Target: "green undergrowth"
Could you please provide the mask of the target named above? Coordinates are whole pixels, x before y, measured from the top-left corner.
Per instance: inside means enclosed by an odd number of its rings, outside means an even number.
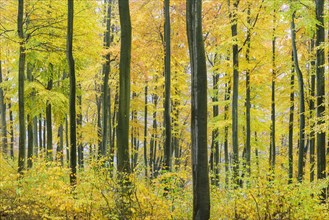
[[[95,162],[90,162],[88,167],[79,171],[77,186],[73,190],[69,183],[69,168],[63,168],[56,162],[47,163],[40,160],[34,162],[34,167],[26,171],[20,178],[16,171],[15,161],[0,158],[0,219],[118,219],[122,216],[129,216],[129,219],[192,219],[192,182],[190,178],[190,170],[186,169],[170,173],[164,173],[151,180],[144,177],[137,172],[129,178],[129,190],[124,191],[117,180],[108,169]],[[248,178],[244,178],[244,187],[229,188],[224,185],[211,186],[211,219],[329,219],[328,205],[320,201],[318,196],[322,189],[328,182],[324,181],[315,183],[297,183],[287,184],[287,179],[277,174],[275,179],[270,181],[265,174],[255,174]],[[220,174],[220,180],[224,180],[224,174]]]

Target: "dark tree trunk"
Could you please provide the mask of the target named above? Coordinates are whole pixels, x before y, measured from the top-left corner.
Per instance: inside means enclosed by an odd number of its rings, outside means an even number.
[[[292,17],[291,23],[292,41],[292,45],[294,61],[294,66],[297,76],[298,80],[300,97],[299,96],[300,101],[300,105],[299,112],[300,116],[299,121],[300,122],[299,129],[299,145],[298,164],[298,181],[302,182],[303,178],[304,170],[304,158],[305,136],[305,106],[304,89],[304,85],[303,76],[299,66],[298,59],[296,42],[296,38],[295,21],[294,23],[295,17],[295,12],[293,12]]]
[[[77,97],[78,106],[79,110],[77,116],[77,125],[79,129],[78,138],[78,165],[79,169],[83,169],[84,166],[83,157],[84,156],[83,153],[84,152],[82,140],[82,104],[81,86],[81,84],[78,84],[78,88],[80,91],[78,96]]]
[[[28,113],[27,118],[27,122],[28,126],[27,130],[28,136],[28,143],[27,160],[27,168],[32,168],[33,162],[33,130],[33,122],[31,117]]]
[[[212,163],[211,162],[212,170],[213,171],[215,176],[213,181],[215,185],[218,185],[219,183],[219,142],[218,138],[219,136],[219,132],[218,128],[215,128],[212,132],[212,144],[211,155],[212,155],[211,159]],[[213,116],[214,118],[218,117],[219,113],[218,100],[218,87],[219,75],[216,73],[214,73],[213,78],[213,89],[214,91],[212,99],[213,103],[214,101],[213,110]]]
[[[314,70],[315,64],[315,60],[313,59],[311,60],[310,73],[310,89],[309,87],[310,93],[309,103],[310,113],[309,119],[310,127],[310,176],[310,181],[312,182],[314,181],[315,163],[315,140],[314,125],[315,125],[313,121],[315,114],[315,102],[314,102],[316,98],[315,95],[315,74]],[[311,39],[310,53],[313,53],[314,49],[314,39]]]
[[[290,101],[289,120],[289,135],[288,154],[288,160],[289,172],[288,176],[289,178],[288,182],[291,183],[292,183],[293,173],[293,137],[294,119],[294,77],[294,66],[292,65],[291,75],[290,82]]]
[[[28,113],[27,116],[27,126],[28,124],[27,130],[28,138],[27,149],[28,147],[27,156],[27,168],[31,168],[33,164],[33,159],[32,161],[33,153],[33,142],[34,138],[33,133],[33,121],[31,115],[31,113]],[[27,63],[27,78],[29,82],[32,82],[32,67],[30,63]],[[33,102],[33,98],[34,94],[32,92],[32,97],[30,97],[30,100],[32,104]]]
[[[144,91],[144,124],[144,157],[145,175],[146,179],[148,176],[148,168],[147,151],[147,129],[148,121],[147,123],[148,114],[148,110],[147,106],[148,102],[148,89],[147,82],[146,80],[146,85]]]
[[[117,139],[118,171],[128,173],[130,172],[129,149],[129,134],[130,94],[130,72],[131,50],[131,24],[129,6],[129,0],[119,0],[119,10],[121,33],[120,62],[119,92],[119,103],[118,118],[117,135]]]
[[[239,154],[238,131],[238,97],[239,75],[239,58],[238,53],[239,55],[237,40],[237,13],[239,0],[234,0],[233,4],[233,8],[232,12],[229,13],[231,22],[231,29],[233,41],[232,52],[233,50],[233,86],[232,109],[232,135],[233,157],[233,179],[236,185],[240,182],[238,180],[239,162]],[[230,0],[228,1],[230,4]]]
[[[101,152],[102,156],[105,156],[107,151],[108,140],[108,125],[109,119],[108,121],[109,104],[111,101],[109,98],[109,83],[108,85],[110,70],[110,54],[108,51],[107,53],[104,57],[105,59],[105,63],[104,63],[102,68],[103,74],[103,93],[102,95],[103,99],[102,114],[103,118],[102,119],[103,123],[102,144]],[[104,45],[104,49],[108,50],[110,47],[110,43],[111,39],[110,35],[111,27],[112,2],[112,0],[105,0],[106,6],[107,6],[106,10],[105,21],[106,27],[106,31],[104,35],[104,39],[103,41]]]
[[[187,0],[187,31],[192,79],[192,96],[191,105],[192,103],[191,116],[192,162],[193,184],[193,219],[197,220],[201,219],[205,220],[210,218],[210,196],[209,187],[208,164],[207,141],[207,73],[202,28],[202,0]]]
[[[7,133],[6,114],[6,106],[4,98],[4,93],[2,88],[0,86],[0,108],[1,126],[1,138],[2,136],[1,145],[3,154],[7,156],[8,152],[8,148]],[[2,70],[2,62],[0,59],[0,83],[4,82],[3,81]]]
[[[271,95],[271,123],[270,144],[270,159],[269,159],[272,172],[274,172],[275,166],[276,146],[275,138],[276,136],[276,122],[275,118],[276,118],[275,97],[275,93],[276,85],[275,87],[276,75],[276,38],[275,34],[276,28],[276,10],[274,10],[273,15],[273,22],[272,43],[272,74]]]
[[[156,120],[157,114],[157,106],[158,96],[155,94],[152,95],[152,100],[154,105],[153,120],[153,129],[150,141],[150,161],[149,163],[150,167],[151,177],[154,177],[155,170],[155,166],[156,160],[155,162],[156,154],[156,148],[157,130],[157,118]],[[156,88],[155,89],[156,91]]]
[[[325,120],[321,118],[324,117],[325,109],[325,77],[324,73],[325,71],[324,67],[325,61],[325,52],[323,47],[319,47],[324,44],[324,36],[325,38],[324,29],[324,17],[323,19],[324,13],[323,14],[324,6],[324,1],[320,0],[316,0],[316,17],[318,22],[316,28],[317,28],[316,33],[316,78],[317,82],[316,84],[317,106],[317,113],[318,123],[319,127],[325,123]],[[321,131],[317,133],[317,178],[320,179],[326,178],[326,172],[325,174],[326,166],[326,142],[325,131]]]
[[[47,102],[46,110],[47,132],[47,159],[48,161],[52,161],[53,159],[53,155],[52,136],[52,106],[50,102],[48,100]],[[49,69],[50,75],[48,81],[47,90],[52,90],[53,84],[53,73],[54,69],[53,68],[53,64],[50,63],[49,65]]]
[[[165,51],[164,58],[164,64],[165,86],[165,90],[164,113],[164,124],[165,128],[164,147],[164,169],[167,170],[171,170],[172,147],[171,140],[171,119],[170,115],[171,111],[170,101],[171,97],[170,98],[171,92],[170,93],[171,81],[171,68],[170,70],[171,65],[170,64],[171,60],[170,27],[170,0],[164,0],[164,13],[165,17],[164,28],[164,47]]]
[[[8,106],[9,110],[9,114],[10,130],[10,156],[13,160],[14,158],[14,129],[13,125],[14,123],[13,119],[13,115],[11,103],[11,100],[9,100]]]
[[[38,132],[39,140],[40,152],[44,151],[43,150],[43,146],[44,148],[43,144],[43,140],[42,129],[42,116],[40,113],[38,121]]]
[[[18,81],[18,105],[19,111],[18,115],[19,121],[19,142],[18,165],[18,172],[21,173],[25,169],[26,151],[25,147],[26,137],[25,119],[24,102],[24,92],[25,58],[25,42],[23,28],[24,3],[24,0],[19,0],[18,5],[18,13],[17,26],[18,36],[20,40],[19,55]]]
[[[250,176],[251,168],[250,170],[251,152],[251,146],[250,142],[251,134],[251,124],[250,111],[251,107],[250,92],[250,70],[248,67],[246,70],[246,142],[245,147],[246,151],[245,158],[247,168],[247,172]],[[247,39],[246,37],[247,42],[246,57],[247,64],[250,64],[250,52],[251,42],[250,44],[251,38],[251,31],[249,27],[247,30]],[[250,6],[250,4],[248,4],[247,15],[247,22],[249,26],[250,27],[251,27]]]
[[[229,162],[228,143],[229,129],[228,125],[225,125],[224,132],[224,151],[225,169],[225,181],[226,187],[228,186],[229,182]],[[225,83],[225,89],[224,100],[226,103],[224,107],[224,118],[225,124],[229,117],[229,108],[230,104],[227,102],[230,100],[231,86],[231,80],[228,78],[228,82]],[[225,76],[228,77],[227,75]]]
[[[66,148],[66,161],[69,168],[70,160],[70,151],[69,136],[69,131],[68,118],[66,114],[65,119],[65,132]]]
[[[62,167],[64,166],[64,162],[63,155],[64,155],[63,148],[64,143],[63,132],[63,124],[60,124],[59,128],[58,129],[58,140],[56,154],[57,152],[57,158],[60,162]]]
[[[70,119],[70,165],[71,171],[70,178],[70,182],[72,186],[76,186],[76,173],[77,157],[76,152],[77,154],[76,131],[76,83],[75,68],[75,64],[73,56],[73,29],[74,7],[74,0],[68,0],[68,11],[67,42],[67,46],[66,50],[69,70],[70,82],[70,111],[69,115]]]

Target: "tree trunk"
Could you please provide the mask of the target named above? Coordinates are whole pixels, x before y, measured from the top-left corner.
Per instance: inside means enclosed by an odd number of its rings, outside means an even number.
[[[211,162],[212,170],[213,171],[215,176],[213,181],[215,185],[218,185],[219,183],[219,139],[218,141],[219,133],[218,128],[214,128],[212,132],[212,147],[211,151],[212,157],[211,156],[212,164]],[[219,113],[218,100],[218,87],[219,75],[216,73],[214,73],[213,78],[213,91],[214,89],[212,100],[214,104],[213,107],[213,116],[214,118],[218,117]]]
[[[32,158],[33,156],[33,142],[34,138],[33,133],[33,121],[31,116],[31,112],[30,111],[27,115],[27,122],[28,126],[27,128],[28,138],[27,145],[28,143],[27,149],[28,147],[27,156],[27,168],[32,168],[33,162]],[[29,82],[32,82],[32,67],[30,63],[27,63],[27,78]],[[33,102],[33,98],[34,94],[32,93],[31,97],[29,98],[31,103],[34,103]],[[31,105],[33,104],[29,104]]]
[[[77,125],[79,129],[78,138],[78,165],[79,169],[83,169],[84,165],[83,158],[83,152],[84,152],[82,140],[82,104],[81,86],[81,84],[78,84],[78,88],[80,91],[79,95],[77,97],[78,107],[79,109],[77,117]]]
[[[231,23],[231,28],[233,43],[232,49],[233,53],[233,86],[232,109],[232,135],[233,157],[233,177],[234,183],[238,185],[239,181],[238,182],[239,160],[239,154],[238,131],[238,97],[239,75],[239,63],[237,35],[237,13],[239,0],[234,0],[233,7],[233,11],[229,12]],[[228,1],[230,4],[230,0]]]
[[[9,100],[8,106],[9,110],[9,114],[10,130],[10,156],[13,160],[14,158],[14,125],[12,108],[11,104],[11,100]]]
[[[290,101],[289,120],[289,135],[288,154],[288,160],[289,172],[288,176],[289,178],[288,182],[291,183],[292,183],[293,173],[293,137],[294,119],[294,95],[295,97],[294,90],[294,65],[292,65],[291,75],[290,82]]]
[[[77,151],[76,146],[77,146],[76,139],[76,87],[75,64],[72,50],[73,48],[73,29],[74,7],[74,0],[68,0],[68,11],[67,42],[67,46],[66,50],[69,70],[70,82],[70,111],[69,115],[70,119],[70,166],[71,170],[70,177],[70,182],[72,186],[76,186],[76,172],[77,154],[76,156]]]
[[[246,143],[245,147],[246,151],[245,158],[247,168],[247,172],[249,176],[250,175],[251,169],[250,170],[251,152],[251,146],[250,142],[251,134],[251,124],[250,111],[251,107],[250,92],[250,71],[249,66],[246,71]],[[248,66],[250,63],[250,52],[251,42],[250,44],[251,38],[251,31],[249,27],[247,30],[247,36],[246,41],[247,39],[246,59]],[[247,22],[250,28],[251,24],[250,9],[250,4],[248,4],[247,15]]]
[[[4,93],[2,88],[0,86],[0,105],[1,129],[1,138],[2,136],[1,145],[3,154],[7,156],[8,152],[8,148],[7,133],[6,114],[6,106],[4,98]],[[2,70],[2,62],[0,59],[0,83],[4,82],[3,81]]]
[[[102,119],[103,123],[102,144],[101,152],[102,156],[105,156],[107,151],[108,139],[107,141],[108,135],[108,115],[110,99],[108,99],[109,89],[109,83],[108,85],[110,70],[110,54],[108,51],[105,56],[104,55],[105,61],[102,68],[104,78],[103,79],[103,93],[102,95],[103,99],[102,114],[103,118]],[[105,18],[106,30],[104,37],[103,43],[104,45],[104,49],[109,50],[111,41],[110,35],[111,27],[112,2],[112,0],[105,0],[105,3],[107,6]]]
[[[228,125],[226,125],[225,125],[224,132],[224,151],[225,169],[225,183],[226,187],[228,186],[229,182],[229,161],[228,142],[229,129]],[[228,82],[225,83],[225,88],[224,101],[228,104],[225,104],[224,109],[224,118],[225,124],[226,124],[226,122],[229,118],[229,108],[230,104],[227,102],[230,100],[231,86],[231,81],[232,80],[228,79]],[[227,78],[227,73],[226,76]]]
[[[187,32],[189,49],[192,80],[192,91],[191,128],[192,150],[192,162],[193,184],[193,219],[210,219],[210,196],[209,187],[208,164],[207,139],[207,73],[202,28],[202,0],[187,0]]]
[[[275,166],[276,142],[275,144],[276,128],[276,122],[275,117],[276,119],[275,99],[275,92],[276,86],[275,88],[276,74],[276,38],[275,34],[276,28],[276,11],[274,8],[273,17],[273,22],[272,43],[272,75],[271,96],[271,123],[270,144],[270,163],[271,171],[274,172]]]
[[[318,126],[324,125],[325,121],[322,117],[324,117],[325,109],[325,78],[324,74],[325,70],[324,68],[325,60],[325,55],[324,48],[319,46],[321,46],[324,44],[324,17],[323,19],[324,13],[323,14],[324,6],[324,1],[316,0],[316,17],[318,22],[316,26],[317,30],[316,31],[316,76],[317,83],[316,85],[317,105],[317,114],[318,122],[317,120]],[[326,146],[325,131],[322,130],[317,133],[317,178],[320,179],[326,178],[326,172],[325,174],[326,166]]]
[[[171,170],[172,145],[171,142],[171,119],[170,115],[171,111],[170,101],[171,91],[170,93],[171,81],[171,66],[170,64],[171,60],[170,27],[170,0],[164,0],[164,13],[165,17],[164,28],[164,51],[165,49],[164,58],[164,64],[165,86],[165,90],[164,113],[164,124],[165,128],[164,147],[164,169],[167,170]]]
[[[305,108],[304,89],[304,85],[303,76],[299,66],[298,59],[296,42],[296,38],[295,21],[294,23],[295,16],[295,12],[293,12],[292,16],[291,25],[292,45],[294,61],[295,72],[296,70],[299,85],[300,105],[299,112],[300,116],[299,121],[300,122],[299,129],[299,144],[298,165],[298,181],[302,183],[304,171],[304,158],[305,136]]]
[[[119,0],[119,10],[121,33],[120,62],[119,93],[119,101],[118,120],[117,135],[118,171],[128,173],[130,172],[129,149],[129,134],[130,94],[130,72],[131,50],[131,26],[129,6],[129,0]]]
[[[18,20],[17,18],[18,36],[20,41],[19,46],[20,44],[19,51],[19,57],[18,80],[18,105],[19,111],[18,115],[19,123],[19,143],[18,164],[18,172],[21,173],[25,169],[26,151],[25,147],[26,137],[25,119],[24,102],[24,91],[25,59],[26,55],[25,54],[25,42],[23,28],[24,3],[24,0],[19,0],[18,5]]]
[[[144,100],[144,157],[145,175],[146,179],[148,176],[148,168],[147,151],[147,129],[148,121],[147,123],[148,111],[147,105],[148,103],[148,89],[147,82],[146,80],[146,85],[144,91],[144,95],[145,99]]]
[[[57,158],[61,164],[62,168],[64,166],[64,162],[63,157],[64,154],[63,149],[64,142],[63,137],[63,124],[60,124],[59,128],[58,129],[58,137],[57,150],[56,155],[57,153]]]
[[[47,132],[47,159],[48,161],[52,161],[53,159],[53,155],[52,136],[52,106],[50,102],[48,100],[47,102],[46,110]],[[50,75],[48,81],[47,90],[51,91],[53,86],[53,73],[54,69],[53,68],[53,64],[50,63],[49,65],[49,69]]]
[[[310,69],[310,89],[309,87],[310,93],[309,103],[310,113],[309,119],[310,127],[310,181],[312,182],[314,181],[315,163],[315,140],[314,125],[315,125],[313,121],[315,114],[315,102],[314,102],[316,98],[315,95],[315,74],[314,69],[315,65],[315,61],[312,57]],[[314,39],[311,39],[310,53],[313,53],[314,49]]]

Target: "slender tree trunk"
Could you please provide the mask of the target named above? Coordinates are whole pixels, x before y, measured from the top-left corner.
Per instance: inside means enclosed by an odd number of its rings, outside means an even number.
[[[157,129],[157,118],[156,120],[157,114],[157,104],[158,98],[156,94],[153,94],[152,96],[152,100],[154,105],[153,120],[153,129],[150,141],[150,163],[149,161],[151,176],[154,177],[155,169],[156,147]],[[156,91],[156,88],[155,89]]]
[[[171,94],[170,90],[171,84],[171,71],[170,66],[171,58],[170,29],[170,0],[164,0],[164,13],[165,17],[164,28],[164,47],[165,51],[164,58],[164,62],[165,84],[165,90],[164,113],[164,124],[165,128],[164,147],[164,169],[167,170],[171,170],[172,145],[171,142],[171,116],[170,118],[171,108],[170,104]]]
[[[187,0],[187,32],[189,49],[192,80],[192,97],[191,104],[192,102],[191,117],[192,161],[193,185],[193,219],[198,220],[210,219],[210,196],[209,187],[208,164],[207,141],[207,72],[204,46],[202,30],[202,0]]]
[[[144,157],[145,175],[146,179],[148,176],[148,168],[147,151],[147,129],[148,121],[147,123],[148,114],[148,110],[147,106],[148,102],[148,89],[147,82],[146,80],[146,85],[144,91],[144,98],[145,96],[144,103]]]
[[[37,124],[38,126],[38,120],[36,116],[34,116],[33,119],[33,138],[34,154],[37,158],[38,157],[39,151],[38,136],[38,129]]]
[[[76,172],[77,154],[76,156],[77,151],[76,146],[77,148],[76,137],[76,83],[75,68],[75,64],[73,56],[73,29],[74,7],[74,0],[68,0],[68,15],[67,38],[67,48],[66,48],[69,71],[70,81],[70,115],[69,113],[70,121],[70,165],[71,171],[70,178],[70,182],[72,186],[76,186]]]
[[[315,141],[314,124],[313,119],[315,115],[315,102],[314,102],[316,98],[315,95],[315,74],[314,70],[315,64],[315,60],[313,59],[311,60],[310,75],[310,97],[309,102],[310,114],[310,118],[309,122],[310,124],[310,155],[310,181],[312,182],[314,181],[315,163]],[[311,39],[311,42],[310,53],[313,53],[314,49],[314,39]]]
[[[33,132],[33,123],[31,115],[31,113],[28,113],[27,116],[27,123],[28,127],[27,128],[28,138],[27,149],[28,147],[27,156],[27,168],[32,168],[33,162],[32,158],[33,156],[33,139],[34,141]],[[32,67],[30,63],[27,63],[27,78],[29,82],[32,82]],[[34,94],[33,93],[31,98],[30,96],[30,100],[32,104],[33,102],[33,98]]]
[[[102,94],[103,100],[102,113],[103,119],[102,117],[103,124],[102,143],[101,154],[105,157],[107,149],[108,142],[107,137],[108,139],[108,118],[109,104],[111,101],[108,96],[109,92],[109,83],[108,85],[110,70],[110,54],[108,51],[104,57],[105,58],[105,62],[103,65],[103,77],[104,75],[103,82],[103,96]],[[106,5],[107,5],[105,18],[106,22],[105,21],[106,27],[106,31],[104,35],[104,39],[103,41],[104,45],[104,49],[109,50],[111,38],[110,39],[111,24],[112,4],[112,0],[105,0]]]
[[[250,71],[249,66],[246,71],[246,143],[245,147],[246,151],[245,158],[247,168],[247,172],[249,176],[250,175],[251,169],[250,170],[251,152],[251,146],[250,142],[251,134],[251,124],[250,111],[251,107],[250,92]],[[247,30],[247,41],[246,58],[247,64],[250,64],[250,52],[251,42],[250,44],[251,38],[251,31],[249,27]],[[247,15],[247,22],[250,28],[251,24],[250,7],[250,3],[248,4]]]
[[[4,98],[4,93],[2,88],[0,86],[0,105],[1,129],[1,138],[2,136],[1,145],[3,154],[7,156],[8,152],[8,148],[7,133],[6,114],[6,106]],[[0,59],[0,83],[4,82],[3,81],[2,70],[2,62]]]
[[[60,125],[58,129],[58,137],[57,150],[56,154],[57,152],[57,158],[60,162],[62,167],[64,166],[63,151],[64,140],[63,135],[63,124],[60,124]]]
[[[65,132],[66,148],[66,161],[69,168],[70,166],[70,151],[69,136],[69,131],[68,118],[66,114],[65,119]]]
[[[225,185],[228,186],[229,182],[229,160],[228,143],[229,129],[228,125],[225,125],[224,132],[224,151],[225,169]],[[230,104],[228,103],[227,103],[230,99],[231,87],[231,82],[229,78],[228,77],[228,82],[225,83],[225,88],[224,101],[228,104],[225,104],[224,109],[224,118],[225,124],[229,117],[229,108]],[[227,75],[226,76],[227,78]]]
[[[13,125],[14,123],[13,119],[13,115],[11,103],[11,100],[9,100],[8,106],[9,110],[9,114],[10,130],[10,156],[13,160],[14,158],[14,129]]]
[[[77,97],[78,106],[79,110],[77,116],[77,125],[79,129],[78,136],[78,165],[79,169],[83,169],[84,165],[83,158],[84,160],[83,156],[84,148],[83,150],[82,135],[81,131],[82,129],[82,101],[81,88],[81,84],[78,84],[78,88],[80,91],[79,95]]]
[[[239,55],[237,40],[237,13],[239,0],[234,0],[233,5],[233,9],[231,13],[230,11],[231,28],[233,43],[232,49],[233,53],[233,86],[232,109],[232,135],[233,157],[233,179],[236,184],[240,183],[239,182],[238,180],[239,162],[239,154],[238,131],[238,96],[239,74]],[[230,5],[230,0],[228,1]]]
[[[275,117],[276,119],[275,93],[276,85],[275,87],[276,75],[276,38],[275,34],[276,30],[276,11],[274,8],[273,17],[273,22],[272,43],[272,75],[271,96],[271,121],[270,148],[270,165],[272,172],[274,172],[275,166],[276,145],[275,139],[276,135],[276,122]]]
[[[304,158],[305,136],[305,112],[304,85],[303,76],[299,66],[297,51],[296,41],[296,37],[295,22],[294,23],[295,16],[295,12],[293,12],[292,17],[291,24],[292,40],[292,44],[294,61],[294,65],[298,80],[300,97],[300,106],[299,111],[300,117],[299,122],[300,120],[299,131],[299,144],[298,165],[298,181],[302,182],[303,178],[304,170]]]
[[[212,161],[212,171],[214,172],[215,176],[214,180],[214,184],[217,185],[219,184],[219,139],[218,141],[219,133],[218,128],[214,128],[214,129],[212,132],[212,145],[211,154],[213,154]],[[218,87],[219,75],[216,73],[214,73],[213,78],[213,86],[214,94],[212,100],[214,102],[213,109],[213,116],[214,118],[218,117],[219,113],[218,100]]]
[[[53,155],[52,136],[52,106],[50,102],[48,100],[47,103],[46,110],[46,114],[47,128],[46,126],[47,132],[47,159],[48,161],[52,161],[53,159]],[[50,75],[48,81],[47,90],[52,90],[53,84],[53,73],[54,69],[53,68],[53,64],[50,63],[49,66]]]
[[[117,135],[118,171],[128,173],[130,172],[129,149],[129,118],[130,110],[129,112],[130,104],[130,72],[131,50],[131,24],[129,6],[129,0],[119,0],[119,10],[121,33],[120,62],[119,93],[119,101],[118,120]]]
[[[25,169],[26,151],[25,147],[26,137],[25,119],[24,102],[24,92],[25,58],[25,42],[23,28],[24,3],[24,0],[19,0],[18,5],[18,12],[17,27],[18,35],[20,42],[19,53],[19,57],[18,80],[18,105],[19,111],[18,115],[19,121],[19,143],[18,164],[18,172],[21,173]]]
[[[294,95],[295,97],[294,90],[294,66],[292,65],[291,75],[290,82],[290,102],[289,121],[289,135],[288,154],[288,161],[289,171],[288,175],[289,179],[288,182],[291,183],[292,183],[293,173],[293,137],[294,119]]]

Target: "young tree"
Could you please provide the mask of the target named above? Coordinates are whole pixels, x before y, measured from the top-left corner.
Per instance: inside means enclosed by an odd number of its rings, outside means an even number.
[[[207,73],[202,28],[202,0],[187,0],[187,31],[192,79],[192,91],[191,128],[192,150],[192,162],[193,184],[193,219],[209,219],[210,215],[210,196],[209,187],[208,164],[207,139]]]
[[[18,105],[19,111],[18,115],[19,121],[19,144],[18,165],[18,172],[21,173],[25,168],[26,151],[25,147],[26,137],[25,116],[24,107],[24,95],[25,61],[26,56],[25,51],[25,43],[23,26],[24,4],[24,0],[19,0],[18,5],[18,11],[17,26],[18,36],[20,41],[19,44],[20,45],[19,50],[19,57],[18,80]]]
[[[7,132],[6,117],[6,105],[4,99],[4,95],[3,90],[0,86],[0,114],[1,122],[0,126],[1,130],[1,139],[2,137],[1,144],[3,154],[7,156],[8,150]],[[0,59],[0,83],[4,82],[3,81],[2,66],[2,62]]]
[[[292,44],[293,56],[295,72],[296,72],[299,86],[299,91],[300,95],[299,102],[300,100],[299,115],[299,144],[298,163],[298,181],[302,182],[303,178],[304,171],[304,158],[305,136],[305,108],[304,87],[304,82],[302,73],[299,66],[299,65],[296,42],[295,18],[295,9],[292,10],[294,10],[292,14],[291,23],[291,36]]]
[[[69,69],[70,85],[70,110],[69,114],[70,122],[70,165],[71,171],[70,178],[70,182],[72,186],[76,186],[76,172],[77,154],[76,156],[77,151],[76,146],[77,146],[76,141],[76,84],[75,67],[75,63],[72,50],[73,48],[73,29],[74,7],[74,0],[68,0],[68,9],[67,32],[67,40],[66,49],[68,65]]]
[[[131,24],[129,6],[129,0],[119,0],[119,13],[120,17],[121,37],[120,57],[120,61],[119,90],[119,105],[118,116],[117,137],[118,171],[128,173],[130,172],[129,149],[129,135],[130,95],[130,72],[131,50],[131,43],[132,39],[131,34]]]
[[[171,112],[170,101],[171,73],[170,65],[171,59],[170,36],[170,9],[169,11],[170,5],[170,0],[164,0],[164,12],[165,16],[164,29],[164,47],[165,51],[164,58],[164,64],[165,86],[165,90],[164,113],[164,125],[165,129],[164,146],[164,169],[169,170],[171,169],[172,145],[171,147],[171,119],[170,114]]]

